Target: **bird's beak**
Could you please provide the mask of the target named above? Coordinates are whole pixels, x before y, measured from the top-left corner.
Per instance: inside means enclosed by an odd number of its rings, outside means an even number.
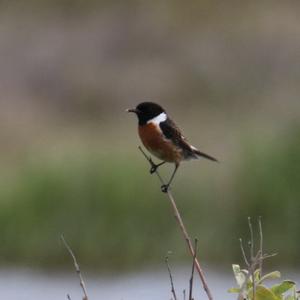
[[[137,109],[133,108],[134,109],[126,109],[126,112],[130,113],[128,112],[137,113],[138,112]]]

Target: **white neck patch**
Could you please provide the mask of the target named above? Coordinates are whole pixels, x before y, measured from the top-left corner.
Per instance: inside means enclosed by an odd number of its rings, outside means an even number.
[[[166,113],[164,112],[163,112],[157,116],[153,118],[146,122],[148,123],[146,124],[153,123],[155,124],[158,125],[162,122],[166,121],[167,117]]]

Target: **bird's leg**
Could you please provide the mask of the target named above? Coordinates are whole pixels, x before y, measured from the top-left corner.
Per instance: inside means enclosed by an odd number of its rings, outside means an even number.
[[[152,156],[148,156],[141,147],[141,146],[138,147],[139,149],[147,160],[148,160],[151,165],[150,173],[153,174],[157,169],[157,168],[165,163],[165,161],[162,162],[156,165],[153,161],[151,157]]]
[[[150,161],[149,159],[151,165],[150,174],[154,174],[152,173],[156,172],[157,168],[165,163],[165,161],[161,162],[162,163],[156,164],[154,163],[150,157]]]
[[[175,168],[168,183],[161,186],[161,191],[165,193],[167,193],[170,185],[174,177],[179,166],[179,165],[177,162],[175,165]]]

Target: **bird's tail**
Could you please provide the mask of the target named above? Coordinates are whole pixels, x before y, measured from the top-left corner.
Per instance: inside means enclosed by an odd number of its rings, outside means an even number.
[[[219,162],[216,158],[200,151],[197,148],[193,147],[192,146],[193,154],[195,154],[197,158],[202,157],[203,157],[212,161]]]

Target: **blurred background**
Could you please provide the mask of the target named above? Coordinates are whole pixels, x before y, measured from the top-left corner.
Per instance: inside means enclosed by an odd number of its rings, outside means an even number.
[[[183,164],[174,181],[173,191],[191,236],[199,239],[200,259],[210,268],[230,270],[231,263],[241,262],[238,238],[248,236],[247,217],[251,216],[256,229],[256,219],[262,215],[266,251],[280,253],[268,263],[297,270],[300,260],[300,118],[300,1],[197,1],[186,3],[179,1],[112,1],[75,0],[29,1],[0,1],[0,80],[1,98],[0,121],[1,161],[0,177],[0,263],[3,269],[73,270],[72,263],[59,238],[63,232],[83,267],[94,272],[134,272],[141,269],[164,268],[163,259],[168,250],[173,251],[173,264],[191,264],[165,195],[160,192],[158,179],[149,175],[149,166],[138,150],[137,119],[124,110],[148,99],[160,103],[176,121],[190,141],[202,150],[220,159],[220,165],[204,160]],[[163,167],[162,174],[168,178],[173,166]]]

